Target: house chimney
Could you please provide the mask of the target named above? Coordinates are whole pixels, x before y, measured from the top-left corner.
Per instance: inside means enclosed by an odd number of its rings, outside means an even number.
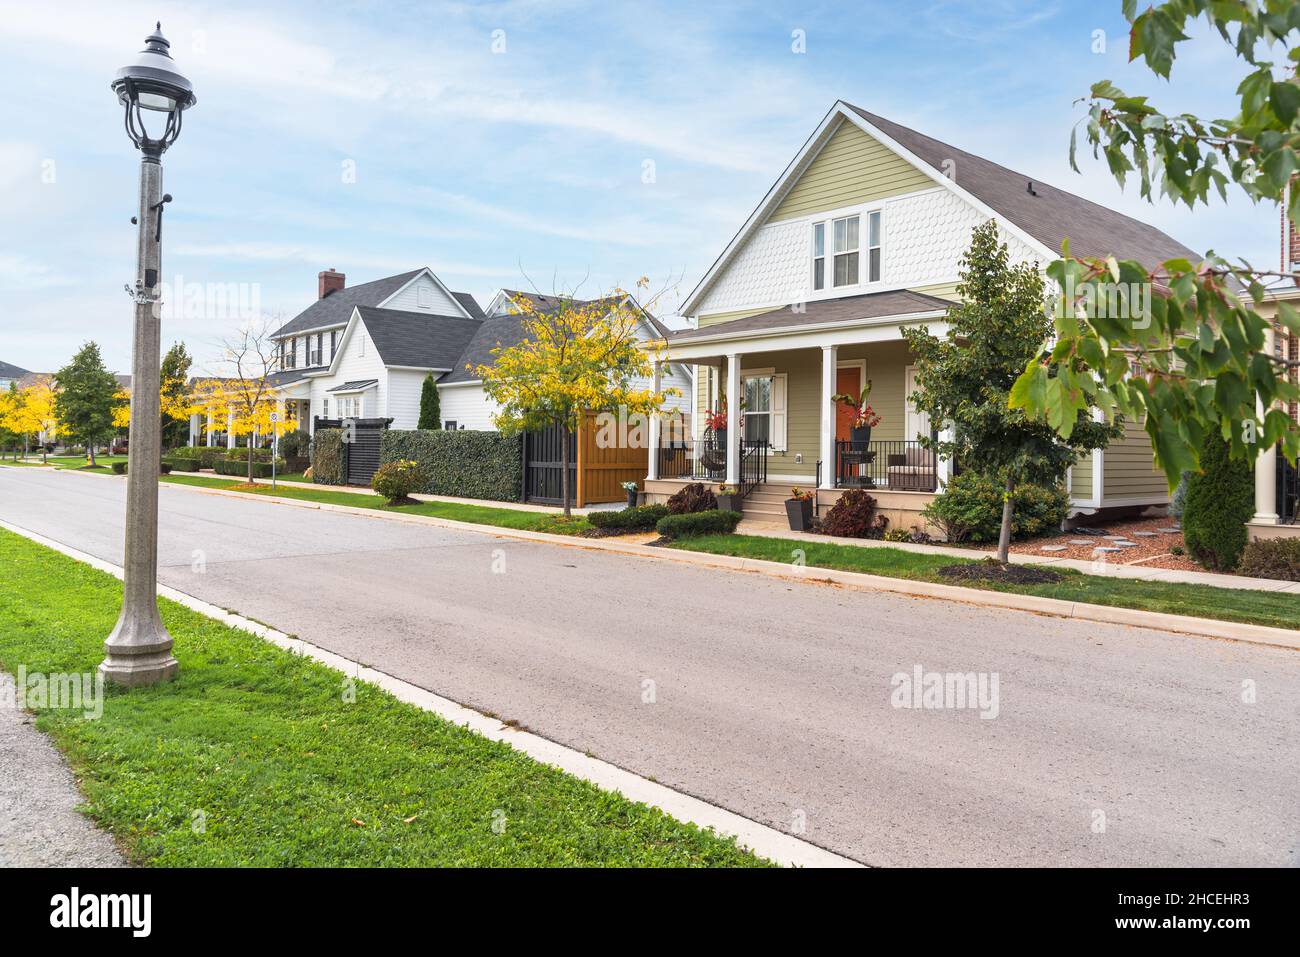
[[[335,271],[332,266],[331,268],[318,274],[318,299],[324,299],[329,295],[340,290],[345,287],[345,274]]]

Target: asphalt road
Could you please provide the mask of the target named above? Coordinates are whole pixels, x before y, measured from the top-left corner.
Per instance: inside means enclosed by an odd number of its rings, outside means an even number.
[[[1300,654],[1276,649],[807,583],[209,495],[163,486],[159,578],[170,586],[251,617],[564,743],[864,862],[881,865],[1292,865],[1300,862]],[[125,482],[117,479],[31,469],[0,469],[0,518],[113,562],[121,561]],[[997,676],[996,707],[899,708],[893,675],[925,671]],[[1254,682],[1255,703],[1242,701],[1245,681]]]

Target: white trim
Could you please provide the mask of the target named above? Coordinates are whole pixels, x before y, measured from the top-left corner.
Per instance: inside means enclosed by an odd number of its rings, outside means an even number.
[[[1106,499],[1092,507],[1101,508],[1140,505],[1153,505],[1166,504],[1170,502],[1169,496],[1148,495],[1146,496],[1132,496],[1124,498]]]
[[[925,291],[925,287],[954,285],[962,281],[960,277],[955,275],[948,278],[920,284],[908,284],[904,283],[888,284],[882,282],[874,286],[867,292],[851,292],[847,294],[836,292],[826,295],[821,295],[809,288],[807,297],[799,301],[808,303],[826,300],[833,300],[868,294],[874,294],[897,291],[907,291],[936,298],[943,298]],[[724,309],[713,309],[699,314],[695,318],[696,322],[710,317],[743,312],[753,315],[787,308],[792,304],[788,301],[770,301],[735,306]],[[738,321],[733,319],[724,322]],[[698,324],[691,328],[699,328]]]
[[[901,327],[929,320],[943,320],[946,311],[852,322],[837,322],[732,333],[725,335],[701,337],[679,342],[669,341],[665,361],[687,361],[718,356],[729,345],[743,341],[747,352],[775,351],[788,348],[818,347],[828,344],[838,345],[901,340]],[[938,336],[947,332],[947,323],[941,321],[931,324],[931,331]]]
[[[344,328],[346,325],[346,321],[342,323],[333,323],[329,325],[313,327],[300,330],[296,330],[279,335],[274,335],[270,338],[276,342],[310,334],[317,333]]]
[[[1104,489],[1104,449],[1093,449],[1092,476],[1092,494],[1090,504],[1094,507],[1101,507]]]
[[[452,383],[445,383],[437,381],[438,390],[475,386],[482,386],[484,380],[477,379],[475,380],[469,380]]]

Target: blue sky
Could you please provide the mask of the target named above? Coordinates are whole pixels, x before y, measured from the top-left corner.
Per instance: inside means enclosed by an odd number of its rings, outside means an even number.
[[[1154,97],[1164,109],[1227,116],[1241,71],[1221,42],[1203,38],[1183,49],[1170,84],[1126,63],[1126,27],[1115,2],[753,3],[421,3],[381,2],[260,4],[59,0],[56,5],[5,1],[0,4],[0,78],[10,97],[0,129],[0,297],[4,305],[0,359],[35,371],[57,368],[87,338],[99,341],[111,368],[129,369],[131,307],[121,287],[132,278],[136,161],[108,82],[159,19],[199,97],[177,145],[165,156],[166,189],[174,194],[164,233],[164,279],[255,287],[262,311],[289,319],[314,298],[317,271],[336,266],[352,284],[427,264],[454,289],[472,292],[483,302],[499,287],[582,288],[593,293],[647,275],[685,297],[837,97],[1157,225],[1193,248],[1274,263],[1278,254],[1277,212],[1237,196],[1194,213],[1121,191],[1091,156],[1074,175],[1065,156],[1077,98],[1102,77]],[[165,323],[164,343],[183,338],[202,366],[217,356],[236,319],[191,309]],[[794,30],[805,31],[806,53],[791,50]],[[1092,53],[1096,29],[1106,33],[1106,53]]]

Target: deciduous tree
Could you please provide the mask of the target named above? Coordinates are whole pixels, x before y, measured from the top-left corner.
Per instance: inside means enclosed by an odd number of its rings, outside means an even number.
[[[95,466],[95,443],[107,441],[114,432],[114,409],[120,404],[118,379],[104,366],[98,345],[92,341],[85,344],[74,356],[70,363],[55,373],[54,378],[57,389],[54,406],[61,433],[85,445],[90,466]]]

